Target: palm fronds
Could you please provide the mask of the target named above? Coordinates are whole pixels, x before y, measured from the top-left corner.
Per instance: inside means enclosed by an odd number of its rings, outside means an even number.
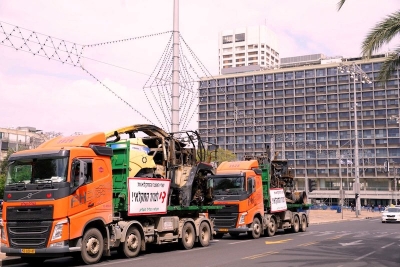
[[[340,11],[340,10],[346,1],[347,0],[340,0],[337,4],[338,11]]]
[[[388,58],[383,62],[378,78],[379,81],[384,82],[388,80],[393,72],[400,66],[400,46],[393,51],[395,52],[390,53]]]
[[[400,10],[393,13],[383,20],[376,25],[369,33],[365,38],[362,44],[362,53],[364,57],[370,58],[373,52],[377,51],[383,44],[388,43],[397,35],[400,34]]]

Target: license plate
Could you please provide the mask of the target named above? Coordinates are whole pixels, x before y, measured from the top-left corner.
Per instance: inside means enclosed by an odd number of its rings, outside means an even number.
[[[228,232],[228,229],[226,228],[220,228],[219,231],[222,232]]]
[[[21,249],[22,254],[23,253],[30,254],[35,254],[35,249]]]

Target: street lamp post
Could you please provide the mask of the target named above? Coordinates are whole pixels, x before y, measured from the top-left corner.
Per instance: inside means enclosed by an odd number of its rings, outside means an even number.
[[[358,217],[360,213],[361,207],[360,189],[359,170],[359,158],[358,135],[358,131],[357,108],[357,98],[356,81],[360,80],[361,83],[372,83],[368,76],[356,63],[352,62],[350,65],[347,65],[342,63],[338,66],[338,70],[342,73],[346,72],[350,74],[350,76],[353,80],[353,94],[354,122],[355,144],[354,148],[355,178],[355,182],[354,186],[356,206],[356,217]]]
[[[394,185],[395,189],[394,187],[395,193],[395,205],[397,205],[398,198],[397,193],[397,180],[396,176],[397,172],[397,168],[394,168]],[[393,115],[389,118],[392,120],[396,120],[397,124],[399,124],[400,126],[400,115],[398,116]]]

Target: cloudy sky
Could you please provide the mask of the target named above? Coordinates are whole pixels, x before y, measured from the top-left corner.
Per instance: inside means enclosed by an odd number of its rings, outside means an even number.
[[[67,0],[52,1],[30,0],[0,0],[0,7],[0,59],[0,128],[29,126],[46,131],[62,132],[67,135],[76,132],[88,133],[98,131],[106,131],[132,124],[149,123],[144,117],[157,124],[155,113],[163,117],[155,105],[150,106],[142,89],[157,65],[169,39],[169,33],[105,45],[84,48],[81,63],[96,79],[80,68],[11,48],[22,44],[20,38],[10,37],[11,45],[4,34],[10,34],[15,24],[19,28],[12,34],[17,36],[21,33],[27,39],[32,30],[41,38],[51,36],[54,42],[62,40],[77,44],[78,49],[82,46],[172,31],[173,0],[95,0],[91,1]],[[336,8],[337,0],[284,0],[280,1],[266,0],[180,0],[180,32],[185,41],[212,76],[218,74],[218,31],[246,26],[267,25],[279,38],[281,57],[321,53],[330,56],[359,56],[362,39],[376,23],[399,8],[399,0],[349,0],[339,13]],[[398,38],[386,46],[383,53],[400,42]],[[34,46],[35,35],[30,38],[32,50],[41,49]],[[195,128],[197,124],[195,115],[188,128]],[[189,53],[186,58],[196,66],[196,61]],[[55,50],[47,47],[46,52],[50,55]],[[110,90],[122,98],[126,103],[117,98]],[[139,111],[143,116],[134,111]]]

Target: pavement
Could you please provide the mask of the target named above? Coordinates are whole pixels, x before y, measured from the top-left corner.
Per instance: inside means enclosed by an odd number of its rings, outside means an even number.
[[[335,210],[328,209],[326,210],[309,210],[310,225],[322,224],[333,223],[337,223],[345,221],[361,220],[377,218],[381,218],[381,214],[378,212],[373,212],[361,211],[361,214],[357,217],[355,213],[349,210],[344,209],[343,212],[339,213]],[[7,256],[3,253],[0,252],[0,266],[4,266],[21,263],[20,257],[13,257]],[[1,228],[0,231],[1,234]]]

